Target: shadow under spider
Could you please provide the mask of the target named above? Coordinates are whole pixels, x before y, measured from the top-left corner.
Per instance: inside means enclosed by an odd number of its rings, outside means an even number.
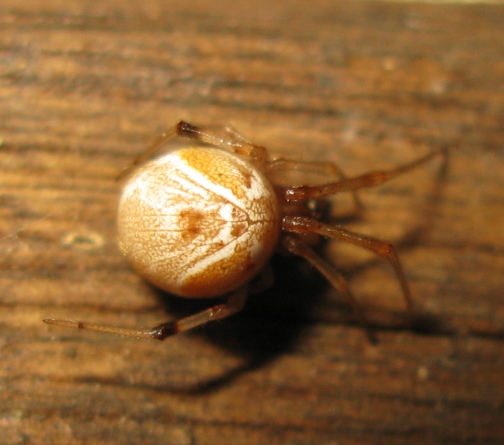
[[[231,317],[208,324],[197,329],[191,335],[202,336],[219,347],[228,350],[233,354],[244,358],[245,364],[232,369],[220,376],[183,388],[163,388],[168,391],[196,395],[205,394],[231,383],[236,377],[259,368],[295,347],[307,327],[314,322],[312,315],[313,310],[319,304],[327,285],[322,278],[311,279],[317,272],[300,273],[298,267],[304,262],[297,258],[284,258],[277,255],[272,260],[275,277],[275,283],[271,288],[263,292],[250,294],[243,310]],[[158,292],[159,300],[171,318],[177,319],[208,307],[215,303],[219,299],[190,300]]]
[[[314,310],[319,307],[330,286],[314,269],[310,270],[302,259],[275,255],[271,261],[276,283],[269,289],[260,293],[250,295],[243,310],[232,317],[205,325],[194,333],[245,359],[245,364],[236,367],[218,376],[189,385],[176,387],[160,385],[157,390],[196,396],[207,394],[231,383],[235,378],[259,368],[295,347],[307,328],[315,322]],[[392,241],[399,253],[423,244],[438,213],[437,208],[442,202],[443,183],[447,173],[446,159],[432,183],[431,189],[426,191],[414,211],[419,217],[414,219],[415,225],[400,238]],[[413,319],[405,322],[404,307],[399,307],[393,311],[377,308],[372,308],[382,314],[377,319],[394,320],[389,324],[384,322],[370,323],[373,329],[394,331],[408,329],[424,336],[451,332],[449,326],[433,314],[428,313],[417,304]],[[175,319],[192,314],[215,304],[219,299],[185,299],[157,291],[159,300],[169,315]],[[343,263],[341,268],[346,278],[350,280],[369,267],[384,263],[382,259],[375,258],[347,269]],[[356,324],[351,311],[343,300],[333,302],[338,311],[338,322],[345,324]],[[347,214],[332,221],[342,226],[366,216],[362,214]],[[332,241],[323,241],[319,247],[322,254],[326,244]],[[134,385],[147,386],[152,389],[151,385]]]
[[[191,384],[159,384],[137,383],[133,386],[174,393],[198,396],[210,393],[230,384],[236,378],[261,367],[294,348],[308,327],[316,321],[314,310],[319,307],[330,286],[315,270],[310,270],[302,259],[277,255],[271,260],[276,281],[273,287],[263,292],[249,295],[244,310],[228,318],[201,327],[193,334],[203,336],[220,347],[244,358],[245,363],[214,377]],[[425,199],[418,198],[419,203],[412,212],[418,215],[414,220],[414,227],[398,239],[391,240],[400,253],[423,243],[438,213],[437,208],[442,201],[442,185],[447,171],[445,163],[432,183],[432,189],[424,193]],[[395,321],[389,325],[385,323],[369,323],[373,329],[388,330],[402,330],[409,329],[425,335],[447,331],[443,321],[423,310],[417,305],[412,323],[408,325],[404,316],[405,309],[401,306],[392,312],[384,309],[372,308],[382,313],[378,319]],[[158,298],[170,318],[178,319],[212,306],[219,299],[185,299],[157,291]],[[340,268],[349,280],[372,265],[383,263],[383,259],[375,258],[346,269],[343,260]],[[349,307],[341,300],[333,303],[338,309],[337,322],[357,324]],[[365,218],[365,213],[334,219],[335,224],[346,225],[356,219]],[[325,247],[329,241],[319,246],[321,253]],[[163,364],[158,362],[157,366],[162,368]]]

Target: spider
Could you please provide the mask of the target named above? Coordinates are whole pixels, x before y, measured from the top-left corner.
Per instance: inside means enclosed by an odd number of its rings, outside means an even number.
[[[374,171],[348,179],[335,163],[307,162],[285,159],[269,159],[267,149],[248,141],[231,126],[224,127],[224,136],[181,121],[146,150],[122,176],[128,176],[119,204],[118,217],[118,234],[120,248],[136,270],[155,286],[181,297],[198,298],[223,297],[223,302],[190,316],[171,322],[166,322],[147,329],[126,328],[71,320],[45,319],[45,323],[66,327],[97,331],[131,337],[161,340],[215,320],[231,316],[243,309],[250,287],[268,283],[268,263],[275,251],[282,250],[305,259],[321,273],[352,307],[358,319],[372,337],[362,311],[341,274],[313,250],[313,245],[321,237],[353,244],[373,252],[392,264],[411,316],[413,309],[412,296],[401,264],[392,243],[347,230],[337,225],[323,223],[317,205],[326,197],[344,192],[356,193],[358,189],[376,186],[412,170],[436,156],[440,151],[434,151],[409,163],[390,170]],[[283,186],[275,180],[275,175],[293,170],[333,175],[338,180],[314,186]],[[192,146],[175,149],[150,160],[171,138],[182,137],[198,142]]]

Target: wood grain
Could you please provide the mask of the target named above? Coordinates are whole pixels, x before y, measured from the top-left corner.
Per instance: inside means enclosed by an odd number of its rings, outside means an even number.
[[[263,1],[240,5],[227,0],[182,2],[2,0],[0,14],[0,443],[10,444],[376,444],[500,444],[504,439],[504,239],[504,6],[497,4],[430,4],[391,2]],[[354,230],[391,240],[397,246],[414,294],[418,317],[413,328],[405,324],[403,300],[391,269],[379,259],[346,245],[324,245],[325,254],[343,271],[377,330],[379,344],[371,345],[338,295],[304,263],[287,258],[275,258],[276,284],[270,291],[250,299],[243,314],[162,343],[136,341],[47,327],[40,322],[43,317],[65,317],[130,326],[148,326],[202,308],[207,302],[181,301],[155,291],[128,267],[115,243],[115,208],[121,185],[113,179],[156,136],[182,118],[198,124],[232,124],[277,155],[337,162],[351,175],[404,163],[431,150],[450,147],[448,163],[438,160],[385,186],[361,193],[365,208],[360,218],[343,217],[340,221]],[[336,200],[335,215],[346,214],[349,202],[344,198]]]

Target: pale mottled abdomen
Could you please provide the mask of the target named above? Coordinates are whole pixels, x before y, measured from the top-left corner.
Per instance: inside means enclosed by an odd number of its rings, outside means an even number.
[[[197,147],[180,149],[149,162],[137,169],[126,184],[119,205],[118,226],[120,247],[134,267],[147,279],[157,286],[172,293],[187,297],[208,297],[221,295],[238,287],[253,278],[270,258],[277,244],[280,231],[279,209],[274,191],[262,174],[249,163],[237,155],[218,148]]]

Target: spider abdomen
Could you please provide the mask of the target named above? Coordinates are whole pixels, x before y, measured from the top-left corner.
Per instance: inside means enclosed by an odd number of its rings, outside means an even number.
[[[219,148],[197,147],[179,149],[149,162],[137,169],[127,181],[120,201],[118,216],[118,230],[120,247],[133,266],[148,280],[162,289],[181,296],[198,298],[217,296],[236,289],[254,277],[264,266],[273,253],[280,234],[279,206],[272,186],[259,170],[239,156]]]

